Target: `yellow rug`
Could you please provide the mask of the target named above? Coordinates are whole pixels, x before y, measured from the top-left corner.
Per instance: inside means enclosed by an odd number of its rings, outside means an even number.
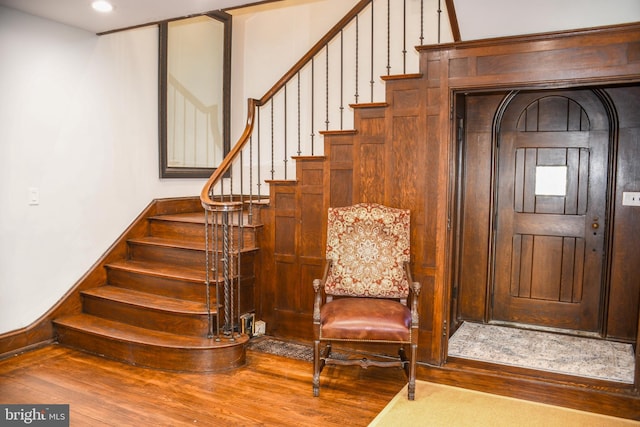
[[[459,427],[465,426],[518,427],[597,427],[640,426],[640,422],[538,403],[422,381],[416,381],[416,400],[408,402],[406,385],[368,426],[373,427],[400,426]]]

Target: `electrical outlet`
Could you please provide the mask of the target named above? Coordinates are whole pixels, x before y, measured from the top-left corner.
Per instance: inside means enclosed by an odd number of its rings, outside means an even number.
[[[255,322],[254,327],[254,335],[256,336],[260,336],[265,334],[266,332],[266,324],[263,320],[259,320]]]
[[[622,203],[623,206],[640,206],[640,192],[623,192]]]

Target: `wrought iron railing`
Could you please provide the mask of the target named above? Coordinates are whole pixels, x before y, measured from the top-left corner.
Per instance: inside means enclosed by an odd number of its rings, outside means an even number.
[[[234,340],[239,323],[240,251],[233,252],[232,245],[218,247],[215,238],[229,243],[233,227],[224,221],[233,215],[241,227],[245,213],[247,223],[252,224],[255,204],[268,195],[269,190],[265,180],[291,179],[295,172],[295,163],[290,161],[293,156],[322,155],[321,131],[350,129],[353,125],[353,114],[345,114],[350,105],[382,102],[385,98],[382,76],[416,73],[419,68],[418,52],[406,47],[440,42],[442,8],[440,0],[361,0],[321,39],[259,100],[249,98],[247,123],[241,137],[207,182],[201,193],[201,200],[208,219],[221,218],[222,224],[206,221],[207,243],[207,302],[211,285],[224,289],[223,312],[217,314],[215,333],[210,325],[210,334],[220,338],[220,332]],[[424,4],[434,5],[435,1],[438,6],[428,15]],[[220,306],[219,291],[216,290],[216,305]],[[210,313],[210,324],[215,320]],[[236,234],[242,236],[241,230]]]

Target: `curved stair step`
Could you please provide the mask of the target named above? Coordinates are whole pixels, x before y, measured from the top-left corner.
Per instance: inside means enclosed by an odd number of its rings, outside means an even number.
[[[168,265],[163,262],[128,260],[121,260],[109,263],[105,267],[108,269],[125,271],[152,276],[193,282],[196,284],[204,284],[206,275],[204,269],[196,269],[180,266]]]
[[[166,264],[162,262],[148,262],[129,260],[119,260],[106,265],[107,277],[107,284],[121,288],[187,300],[205,302],[206,290],[206,275],[204,269],[196,270],[189,268]],[[215,283],[212,283],[210,291],[213,296],[215,293]],[[210,280],[214,280],[213,276]]]
[[[197,336],[207,335],[209,318],[205,303],[175,298],[107,285],[82,291],[84,312],[104,318],[150,329],[160,330],[173,333]],[[211,306],[213,316],[215,317],[216,309],[215,304]]]
[[[160,311],[174,312],[180,314],[188,314],[207,315],[206,308],[204,303],[174,298],[127,289],[107,285],[83,291],[82,295],[92,296],[98,298],[106,299],[132,305]]]
[[[175,371],[194,372],[214,372],[239,367],[246,363],[245,348],[249,338],[245,335],[240,335],[233,341],[224,338],[218,341],[214,338],[187,336],[143,328],[86,314],[79,314],[59,318],[54,321],[59,343],[105,357],[139,366]]]

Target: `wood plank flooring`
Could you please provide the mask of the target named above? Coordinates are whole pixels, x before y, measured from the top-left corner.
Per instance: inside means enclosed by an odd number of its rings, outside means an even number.
[[[329,366],[323,370],[320,397],[314,399],[311,386],[312,363],[247,350],[247,366],[227,372],[210,374],[176,373],[136,367],[102,358],[54,344],[0,361],[0,403],[49,404],[69,404],[71,426],[124,426],[143,425],[166,426],[209,426],[213,425],[236,426],[302,426],[313,425],[336,426],[366,426],[405,384],[405,377],[400,369],[390,369]]]

